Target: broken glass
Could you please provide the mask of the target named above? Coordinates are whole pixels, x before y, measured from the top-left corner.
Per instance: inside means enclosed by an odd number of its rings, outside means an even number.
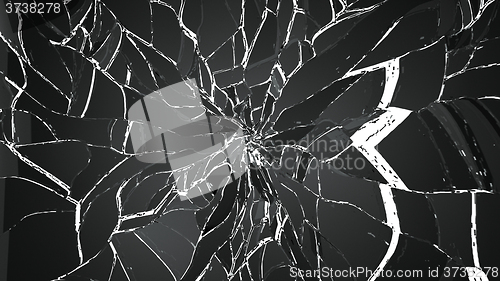
[[[0,280],[106,280],[111,281],[180,280],[386,280],[403,278],[429,280],[499,280],[500,223],[495,218],[500,200],[500,97],[496,83],[500,73],[500,1],[490,0],[126,0],[55,0],[50,3],[30,0],[3,0],[0,15],[0,89]]]

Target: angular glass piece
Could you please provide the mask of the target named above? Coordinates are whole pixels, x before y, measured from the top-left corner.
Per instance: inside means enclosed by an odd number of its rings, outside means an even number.
[[[187,82],[181,82],[167,87],[147,96],[134,104],[129,110],[129,117],[132,121],[131,138],[138,160],[148,163],[169,163],[177,183],[177,187],[182,200],[196,197],[218,189],[240,177],[246,170],[244,151],[245,142],[241,128],[230,120],[223,117],[207,116],[202,104],[195,81],[192,79]]]

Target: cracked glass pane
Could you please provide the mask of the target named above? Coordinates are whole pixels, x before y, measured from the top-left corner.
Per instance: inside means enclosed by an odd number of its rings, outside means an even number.
[[[0,280],[78,280],[82,281],[219,280],[247,281],[268,280],[499,280],[500,223],[495,218],[500,202],[500,96],[496,82],[500,74],[500,1],[490,0],[58,0],[47,2],[29,0],[2,0],[0,12],[0,56]]]

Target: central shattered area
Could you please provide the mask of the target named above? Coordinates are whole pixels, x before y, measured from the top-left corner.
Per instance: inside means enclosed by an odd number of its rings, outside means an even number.
[[[496,215],[500,201],[500,105],[497,81],[500,73],[498,0],[382,0],[132,0],[60,0],[60,13],[0,13],[0,77],[0,190],[4,199],[2,254],[9,263],[2,265],[9,280],[385,280],[398,272],[418,271],[413,277],[442,280],[454,266],[469,274],[445,280],[498,280],[499,225]]]

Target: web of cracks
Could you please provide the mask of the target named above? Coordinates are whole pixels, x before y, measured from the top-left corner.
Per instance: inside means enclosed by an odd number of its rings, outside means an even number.
[[[365,268],[353,280],[381,280],[388,269],[438,269],[438,277],[445,276],[446,268],[459,267],[467,271],[469,280],[496,280],[495,257],[498,248],[498,224],[489,216],[497,210],[500,175],[500,110],[496,82],[500,67],[498,1],[296,0],[188,1],[82,1],[59,1],[61,13],[3,13],[0,28],[1,44],[6,51],[0,55],[0,156],[0,201],[4,207],[2,243],[6,278],[34,277],[51,280],[319,280],[313,270]],[[337,276],[326,275],[323,280],[335,280]],[[38,270],[26,271],[26,263]]]

